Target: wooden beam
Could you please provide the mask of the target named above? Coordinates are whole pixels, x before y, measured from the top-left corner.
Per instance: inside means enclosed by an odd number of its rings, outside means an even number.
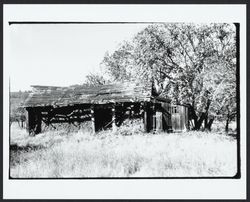
[[[26,114],[27,118],[26,116],[26,129],[29,133],[30,136],[34,127],[34,123],[33,122],[34,118],[34,114],[32,108],[26,108],[27,113]]]
[[[134,118],[134,104],[131,104],[130,109],[130,118]]]
[[[35,134],[37,134],[41,133],[41,129],[42,119],[41,112],[39,109],[35,111],[36,122],[35,125]]]
[[[41,127],[42,119],[41,112],[39,108],[29,108],[25,109],[27,110],[27,118],[26,128],[28,131],[30,136],[31,135],[35,135],[40,133],[41,131]]]
[[[116,124],[116,115],[115,104],[113,104],[112,107],[111,112],[112,110],[112,129],[114,133],[117,129]]]
[[[90,111],[91,117],[91,123],[92,129],[92,133],[95,133],[96,132],[95,123],[94,107],[94,105],[91,105]]]
[[[144,111],[144,103],[142,102],[140,102],[140,105],[139,114],[142,115]]]
[[[152,106],[152,129],[155,133],[156,129],[156,111],[155,104],[153,101]]]
[[[144,131],[146,132],[150,132],[151,128],[151,124],[150,113],[151,115],[150,110],[150,103],[146,102],[144,102],[144,116],[143,114],[144,122]]]

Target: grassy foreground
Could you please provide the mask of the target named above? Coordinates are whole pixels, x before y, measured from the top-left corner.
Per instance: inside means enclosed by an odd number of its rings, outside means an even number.
[[[168,177],[223,176],[234,176],[236,173],[236,150],[236,140],[222,133],[209,132],[201,132],[169,133],[149,134],[143,133],[140,124],[132,126],[128,123],[120,128],[115,132],[108,130],[93,134],[88,128],[83,126],[79,131],[67,131],[62,129],[56,130],[50,130],[33,137],[29,137],[26,131],[13,124],[11,128],[10,169],[10,173],[11,177],[19,178],[76,177]]]

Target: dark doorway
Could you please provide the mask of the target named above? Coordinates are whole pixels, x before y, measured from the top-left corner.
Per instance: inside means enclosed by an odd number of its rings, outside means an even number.
[[[95,125],[95,130],[98,131],[103,130],[109,128],[113,127],[112,126],[112,114],[111,107],[105,106],[101,106],[103,107],[98,107],[94,109]]]

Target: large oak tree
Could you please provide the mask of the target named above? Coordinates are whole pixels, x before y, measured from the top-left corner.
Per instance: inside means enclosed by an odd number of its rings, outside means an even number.
[[[226,130],[228,130],[228,123],[236,116],[236,34],[236,30],[234,24],[204,24],[170,23],[152,24],[140,32],[130,41],[124,42],[117,50],[112,53],[106,53],[102,63],[105,67],[106,71],[110,76],[110,79],[114,81],[131,80],[138,80],[141,82],[153,82],[158,95],[170,97],[175,104],[185,104],[189,105],[193,122],[193,129],[198,130],[203,124],[205,128],[210,129],[215,116],[226,121]]]

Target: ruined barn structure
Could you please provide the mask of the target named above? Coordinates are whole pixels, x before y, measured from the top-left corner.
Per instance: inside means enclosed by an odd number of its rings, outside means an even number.
[[[152,84],[147,85],[130,82],[124,82],[122,83],[118,83],[91,87],[85,86],[58,87],[52,86],[32,86],[33,88],[32,92],[27,99],[23,106],[26,110],[27,121],[26,126],[30,134],[37,134],[41,132],[41,128],[42,122],[48,126],[57,123],[66,123],[75,124],[90,120],[94,132],[111,128],[115,130],[120,126],[125,119],[141,118],[144,125],[145,132],[166,131],[183,131],[189,129],[188,113],[188,109],[186,106],[176,105],[171,105],[171,100],[165,97],[154,96],[152,92]]]

